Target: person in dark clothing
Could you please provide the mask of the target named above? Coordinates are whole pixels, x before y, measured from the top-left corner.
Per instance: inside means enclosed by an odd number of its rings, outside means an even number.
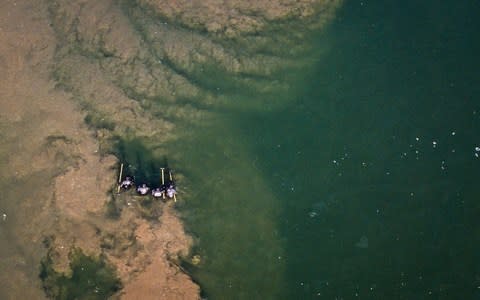
[[[150,190],[150,188],[145,184],[140,185],[142,186],[137,187],[137,193],[143,196],[143,195],[147,195]]]
[[[126,190],[127,190],[133,187],[134,186],[134,182],[133,177],[129,176],[126,176],[124,180],[121,182],[120,187],[121,189]]]
[[[166,190],[166,194],[169,199],[174,198],[174,197],[176,193],[175,185],[172,183],[170,184],[169,184]]]
[[[163,186],[158,188],[152,189],[152,196],[155,198],[162,198],[164,196],[165,190]]]

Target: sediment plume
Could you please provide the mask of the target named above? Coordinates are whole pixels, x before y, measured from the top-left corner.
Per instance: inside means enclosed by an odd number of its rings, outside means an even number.
[[[42,0],[22,1],[3,1],[0,5],[0,126],[3,144],[0,151],[2,199],[0,208],[8,213],[0,227],[0,236],[9,246],[2,250],[0,281],[0,299],[24,298],[41,299],[46,297],[37,274],[40,262],[47,252],[52,254],[54,270],[66,274],[70,273],[69,254],[73,248],[81,249],[86,255],[103,256],[115,269],[124,287],[113,297],[125,299],[199,299],[200,289],[180,268],[179,259],[188,255],[192,240],[186,233],[172,204],[155,204],[155,211],[142,212],[142,201],[130,195],[113,196],[117,174],[118,158],[113,156],[115,141],[121,138],[140,138],[147,142],[155,158],[170,154],[162,145],[179,138],[176,126],[203,125],[223,108],[234,93],[242,88],[255,89],[268,96],[272,90],[287,89],[289,84],[270,80],[270,75],[283,69],[296,66],[295,54],[303,51],[299,42],[308,30],[323,27],[333,16],[342,2],[338,0],[322,1],[184,1]],[[214,72],[230,78],[228,86],[219,86],[208,78]],[[113,203],[116,216],[108,216],[108,206]],[[46,250],[44,240],[50,241]]]

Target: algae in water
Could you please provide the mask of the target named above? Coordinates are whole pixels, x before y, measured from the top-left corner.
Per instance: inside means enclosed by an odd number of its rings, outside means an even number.
[[[121,283],[117,276],[114,268],[108,265],[102,256],[97,257],[87,256],[79,248],[75,248],[69,253],[71,274],[67,275],[56,271],[53,266],[52,252],[50,250],[41,263],[40,277],[42,280],[44,289],[48,297],[52,299],[106,299],[121,288]]]

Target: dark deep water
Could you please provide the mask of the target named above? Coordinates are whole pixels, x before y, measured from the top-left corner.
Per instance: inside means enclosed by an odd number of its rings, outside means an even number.
[[[395,4],[381,1],[347,1],[341,14],[327,34],[318,38],[318,43],[332,42],[332,50],[315,65],[315,74],[310,78],[304,94],[293,101],[293,105],[276,115],[263,114],[245,127],[258,133],[252,136],[265,174],[277,189],[285,207],[281,222],[282,234],[288,240],[286,252],[288,291],[284,298],[367,299],[471,299],[480,297],[480,217],[480,193],[477,187],[480,165],[475,148],[480,146],[480,88],[478,75],[480,43],[478,36],[480,3],[476,1],[451,1],[437,2],[399,1]]]
[[[189,270],[211,299],[354,299],[475,299],[480,296],[480,199],[477,185],[480,166],[480,140],[479,41],[476,28],[480,28],[478,1],[421,2],[415,1],[346,1],[345,6],[329,29],[315,37],[315,49],[323,49],[311,61],[312,74],[290,74],[296,85],[287,106],[279,110],[244,111],[227,116],[216,128],[199,130],[189,151],[185,145],[172,145],[172,149],[184,149],[183,162],[175,162],[190,181],[187,204],[182,209],[189,228],[200,239],[196,251],[205,259],[201,267]],[[261,183],[252,173],[261,173]]]

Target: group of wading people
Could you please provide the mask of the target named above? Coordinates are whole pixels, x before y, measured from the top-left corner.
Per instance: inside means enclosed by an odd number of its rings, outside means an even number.
[[[170,170],[168,170],[168,174],[167,181],[165,181],[164,174],[164,168],[161,168],[162,176],[162,184],[158,187],[154,188],[150,188],[145,182],[137,186],[135,183],[133,176],[128,175],[122,180],[123,163],[120,172],[119,181],[118,192],[122,191],[130,190],[131,188],[135,188],[137,193],[141,196],[145,196],[151,194],[155,198],[161,198],[165,199],[166,197],[170,199],[176,199],[176,187],[171,174]]]

